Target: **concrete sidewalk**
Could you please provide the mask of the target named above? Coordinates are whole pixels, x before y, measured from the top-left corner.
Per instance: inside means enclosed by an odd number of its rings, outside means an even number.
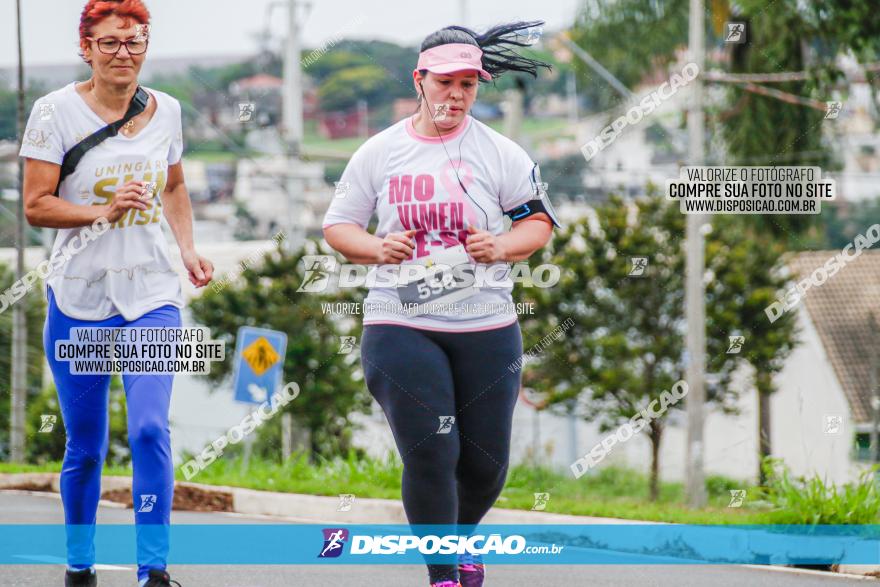
[[[407,524],[402,502],[398,500],[355,497],[350,511],[337,511],[341,499],[337,496],[322,496],[276,492],[176,481],[174,490],[199,501],[229,504],[225,507],[203,508],[249,515],[262,515],[283,518],[295,518],[303,522],[326,523],[373,524],[378,523]],[[482,522],[490,524],[648,524],[654,522],[558,514],[540,511],[530,511],[493,508]],[[0,489],[28,489],[60,493],[60,473],[8,473],[0,475]],[[118,502],[125,491],[131,492],[131,477],[103,476],[101,486],[103,498]]]

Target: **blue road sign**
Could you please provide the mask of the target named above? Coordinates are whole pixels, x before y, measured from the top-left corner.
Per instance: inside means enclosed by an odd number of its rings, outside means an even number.
[[[283,367],[287,341],[286,333],[278,331],[245,326],[238,329],[234,362],[233,388],[235,401],[251,404],[260,404],[270,399],[273,393],[279,389],[282,383]]]

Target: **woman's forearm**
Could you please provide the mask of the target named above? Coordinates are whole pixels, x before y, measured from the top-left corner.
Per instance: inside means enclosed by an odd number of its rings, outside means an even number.
[[[524,260],[531,256],[536,251],[544,247],[549,240],[552,233],[552,224],[549,219],[545,220],[539,217],[532,217],[517,222],[510,231],[497,237],[504,250],[504,261],[513,262]]]
[[[330,225],[324,229],[325,239],[331,247],[339,252],[352,263],[375,264],[379,262],[381,251],[382,239],[370,234],[359,225],[346,223]]]
[[[46,195],[41,197],[28,200],[25,207],[25,215],[30,225],[34,227],[53,228],[59,229],[74,228],[91,225],[97,220],[107,215],[109,211],[109,206],[91,206],[71,203],[52,195]]]
[[[194,251],[193,226],[193,216],[191,203],[185,184],[181,183],[172,190],[163,192],[162,201],[165,211],[165,216],[173,233],[181,253]]]

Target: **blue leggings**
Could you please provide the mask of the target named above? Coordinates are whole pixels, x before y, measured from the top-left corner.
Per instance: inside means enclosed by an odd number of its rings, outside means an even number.
[[[70,373],[70,363],[56,360],[54,354],[55,341],[68,339],[72,327],[181,327],[180,309],[170,305],[162,306],[132,321],[127,321],[120,315],[97,321],[78,320],[67,316],[58,309],[53,292],[49,289],[49,302],[44,335],[44,348],[54,378],[66,432],[66,447],[60,483],[67,533],[68,565],[82,570],[95,564],[94,537],[102,468],[109,445],[109,393],[110,375],[82,375]],[[132,491],[137,532],[138,580],[146,578],[150,569],[165,569],[169,545],[168,539],[174,484],[168,417],[173,378],[172,374],[122,374],[126,397],[128,438],[133,464],[133,482]]]

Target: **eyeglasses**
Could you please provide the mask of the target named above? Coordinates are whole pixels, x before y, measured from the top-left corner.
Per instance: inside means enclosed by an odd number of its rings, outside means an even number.
[[[126,41],[122,41],[114,37],[107,36],[97,39],[90,37],[85,38],[96,42],[101,53],[114,55],[117,54],[123,44],[130,55],[139,55],[146,52],[148,45],[148,39],[143,36],[133,38]]]

